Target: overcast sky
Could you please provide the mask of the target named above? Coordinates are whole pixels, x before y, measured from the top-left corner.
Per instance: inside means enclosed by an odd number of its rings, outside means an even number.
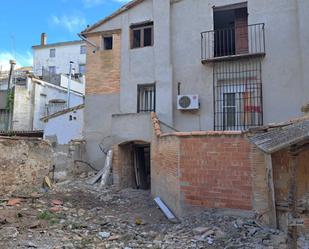
[[[17,59],[18,66],[28,66],[32,65],[32,55],[31,46],[40,44],[40,36],[42,32],[46,32],[48,37],[46,42],[51,43],[65,41],[75,40],[79,39],[76,34],[83,30],[88,24],[90,25],[105,17],[130,0],[10,0],[1,1],[0,28],[1,32],[0,39],[0,69],[7,69],[9,59]]]

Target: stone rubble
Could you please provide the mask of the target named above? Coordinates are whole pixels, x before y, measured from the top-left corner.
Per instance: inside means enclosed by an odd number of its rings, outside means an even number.
[[[278,230],[269,229],[260,225],[254,220],[224,214],[215,210],[208,210],[196,215],[185,218],[179,223],[175,224],[168,221],[152,200],[148,191],[128,189],[118,191],[112,188],[108,189],[99,189],[94,186],[87,185],[84,179],[66,182],[57,185],[51,190],[45,193],[38,198],[23,198],[17,206],[8,206],[6,201],[0,201],[0,248],[78,249],[92,248],[109,249],[133,249],[137,248],[150,249],[195,249],[210,248],[237,249],[242,248],[251,249],[288,249],[286,236]]]

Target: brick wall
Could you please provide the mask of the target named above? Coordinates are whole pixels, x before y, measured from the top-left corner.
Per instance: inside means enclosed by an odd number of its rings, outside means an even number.
[[[236,135],[221,135],[218,136],[180,137],[180,169],[181,175],[180,180],[181,188],[180,188],[185,203],[188,204],[213,208],[227,208],[252,210],[252,188],[251,167],[249,153],[250,155],[250,144],[242,136]]]
[[[87,54],[86,77],[86,94],[112,94],[119,93],[120,89],[120,50],[121,36],[119,32],[117,32],[112,34],[108,34],[113,36],[113,50],[103,50],[103,33],[89,34],[87,38],[101,48],[94,52],[95,48],[91,45],[87,43]]]
[[[32,192],[41,187],[45,176],[47,175],[52,167],[52,150],[51,145],[47,142],[42,140],[36,139],[0,138],[0,162],[1,160],[0,169],[0,195],[8,195],[14,192],[22,193],[25,192]]]
[[[182,212],[180,205],[180,190],[179,173],[180,148],[179,150],[180,142],[178,137],[172,136],[166,136],[159,139],[154,139],[151,145],[151,191],[154,196],[159,196],[175,213],[180,215]]]

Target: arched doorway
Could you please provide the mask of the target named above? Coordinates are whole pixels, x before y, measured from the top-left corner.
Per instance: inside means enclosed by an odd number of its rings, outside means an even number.
[[[116,165],[115,164],[113,168],[114,182],[120,186],[118,187],[124,188],[133,187],[131,188],[143,189],[145,190],[150,189],[151,183],[151,171],[150,148],[150,143],[142,141],[130,141],[118,145],[116,149],[117,158],[118,158]]]

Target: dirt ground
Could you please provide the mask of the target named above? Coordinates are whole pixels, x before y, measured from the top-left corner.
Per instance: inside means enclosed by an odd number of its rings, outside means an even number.
[[[265,228],[253,220],[223,214],[213,210],[208,210],[198,215],[187,218],[178,223],[172,223],[168,221],[150,196],[150,192],[141,190],[126,189],[118,192],[112,188],[108,189],[102,189],[86,184],[84,178],[56,185],[45,193],[17,194],[13,196],[0,198],[0,249],[31,248],[49,249],[94,248],[128,249],[141,248],[161,248],[170,249],[203,248],[223,248],[227,249],[238,248],[266,248],[273,249],[278,248],[282,249],[286,248],[286,238],[282,232]]]

